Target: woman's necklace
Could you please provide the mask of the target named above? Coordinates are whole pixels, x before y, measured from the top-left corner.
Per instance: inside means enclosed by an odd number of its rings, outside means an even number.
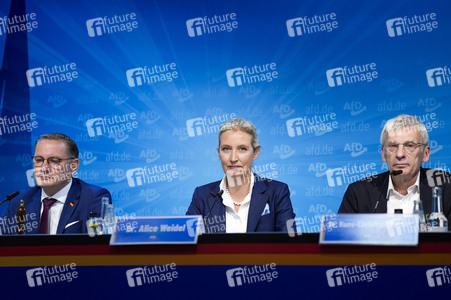
[[[242,202],[236,202],[231,195],[228,189],[229,188],[226,188],[226,192],[230,197],[232,200],[233,204],[237,206],[241,206],[242,204]]]

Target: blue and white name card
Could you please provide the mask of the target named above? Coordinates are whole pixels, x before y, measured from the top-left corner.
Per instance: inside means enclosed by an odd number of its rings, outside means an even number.
[[[385,245],[414,246],[418,245],[419,229],[419,215],[389,214],[339,214],[337,215],[327,215],[323,216],[320,236],[320,244],[361,245]]]
[[[198,237],[203,231],[203,227],[202,216],[198,215],[190,216],[146,217],[135,217],[131,219],[123,220],[118,220],[116,230],[112,235],[110,241],[110,245],[135,245],[158,244],[196,244]]]

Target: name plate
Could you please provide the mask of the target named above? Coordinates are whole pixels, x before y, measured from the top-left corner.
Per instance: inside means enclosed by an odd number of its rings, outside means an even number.
[[[340,214],[336,215],[323,215],[320,236],[320,244],[351,245],[381,245],[414,246],[418,245],[419,231],[419,216],[414,214],[410,215],[396,214]]]
[[[198,237],[201,233],[203,228],[202,217],[199,215],[191,216],[143,217],[136,217],[126,220],[118,220],[116,228],[110,239],[110,245],[135,245],[158,244],[196,244]]]

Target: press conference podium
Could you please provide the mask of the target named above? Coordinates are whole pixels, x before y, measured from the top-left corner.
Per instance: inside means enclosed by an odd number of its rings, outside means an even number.
[[[296,299],[345,299],[409,299],[437,296],[449,297],[451,290],[451,233],[421,233],[418,247],[374,246],[322,246],[318,244],[319,234],[315,233],[297,235],[293,237],[282,233],[254,234],[213,234],[200,236],[197,245],[109,246],[110,235],[91,237],[87,235],[19,236],[0,236],[0,299],[42,299],[42,297],[68,299],[141,299],[159,297],[163,299],[277,299],[281,297]]]

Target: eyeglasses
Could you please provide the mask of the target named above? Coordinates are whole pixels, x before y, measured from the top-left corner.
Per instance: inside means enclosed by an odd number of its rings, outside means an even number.
[[[54,157],[50,157],[46,159],[40,156],[32,156],[33,164],[38,167],[42,166],[47,159],[47,161],[48,165],[53,168],[59,167],[62,161],[75,159],[76,158],[59,159],[61,158]]]
[[[393,153],[397,151],[400,144],[401,145],[402,145],[405,152],[409,153],[409,154],[414,152],[418,147],[422,146],[426,146],[428,144],[419,143],[411,141],[408,141],[402,144],[398,143],[388,143],[383,147],[386,148],[388,152]]]

